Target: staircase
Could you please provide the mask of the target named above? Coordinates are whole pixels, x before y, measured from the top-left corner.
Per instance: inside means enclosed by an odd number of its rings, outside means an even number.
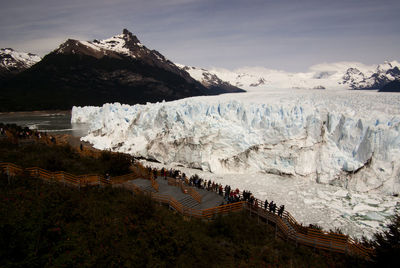
[[[284,216],[282,219],[282,220],[287,227],[288,227],[289,231],[289,232],[288,236],[293,239],[296,239],[297,232],[294,228],[288,221]]]
[[[192,208],[196,208],[200,206],[198,202],[195,200],[189,195],[188,195],[183,198],[177,201],[180,203],[185,207]]]
[[[150,192],[154,193],[156,192],[154,188],[150,185],[148,186],[139,186],[140,190],[144,192]]]

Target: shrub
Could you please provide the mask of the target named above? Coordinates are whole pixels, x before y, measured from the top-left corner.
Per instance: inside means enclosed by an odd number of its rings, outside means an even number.
[[[398,214],[394,216],[393,215],[391,223],[387,225],[387,230],[375,234],[372,243],[375,248],[376,254],[374,257],[374,260],[378,267],[400,267],[400,258],[399,260],[400,252],[400,214]]]

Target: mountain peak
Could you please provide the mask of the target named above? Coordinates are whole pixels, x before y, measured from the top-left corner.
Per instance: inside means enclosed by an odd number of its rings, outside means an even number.
[[[123,34],[124,39],[128,40],[132,40],[133,39],[138,42],[139,42],[138,38],[134,35],[133,34],[133,33],[126,29],[123,29],[122,36]]]
[[[15,51],[14,49],[10,48],[0,48],[0,83],[1,80],[10,78],[19,73],[29,68],[41,60],[41,58],[35,54]]]
[[[131,50],[131,49],[133,46],[137,46],[141,47],[143,46],[137,37],[138,36],[133,35],[129,30],[125,29],[123,29],[122,36],[125,42],[125,47],[126,47]]]
[[[18,69],[24,69],[28,68],[41,60],[41,58],[35,54],[15,51],[14,49],[10,48],[1,48],[0,51],[0,67],[6,68],[8,69],[12,68],[13,69],[17,68]]]
[[[131,33],[128,29],[124,28],[123,30],[123,34],[126,35],[132,35],[132,31]]]

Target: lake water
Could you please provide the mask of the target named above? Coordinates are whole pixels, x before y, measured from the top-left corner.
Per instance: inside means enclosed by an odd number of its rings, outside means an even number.
[[[16,124],[23,127],[27,127],[33,129],[43,132],[58,134],[68,134],[72,135],[76,137],[81,137],[86,135],[88,131],[88,124],[71,124],[71,111],[53,112],[48,112],[44,111],[42,112],[22,112],[4,113],[0,113],[0,123],[9,124]]]

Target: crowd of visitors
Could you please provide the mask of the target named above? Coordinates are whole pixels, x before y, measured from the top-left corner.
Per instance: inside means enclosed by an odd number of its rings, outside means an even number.
[[[49,138],[50,141],[54,143],[56,142],[55,137],[51,136],[48,137],[47,133],[45,132],[41,132],[34,130],[32,130],[27,127],[21,127],[14,124],[6,124],[0,123],[0,135],[3,136],[7,136],[6,130],[7,132],[8,130],[9,135],[19,140],[24,140],[28,139],[37,138],[35,139]]]
[[[147,167],[148,172],[157,179],[158,174],[165,179],[169,177],[174,179],[181,180],[191,186],[206,190],[215,192],[221,196],[223,196],[226,204],[229,204],[241,201],[246,201],[250,204],[255,208],[261,208],[271,213],[276,214],[282,218],[285,207],[282,204],[277,210],[277,206],[272,200],[269,204],[268,199],[263,202],[255,198],[253,194],[249,190],[244,190],[242,192],[237,188],[233,190],[229,184],[224,186],[220,183],[215,182],[211,180],[202,179],[196,174],[187,179],[186,173],[183,173],[178,170],[171,169],[167,169],[163,168],[159,171],[155,168]]]

